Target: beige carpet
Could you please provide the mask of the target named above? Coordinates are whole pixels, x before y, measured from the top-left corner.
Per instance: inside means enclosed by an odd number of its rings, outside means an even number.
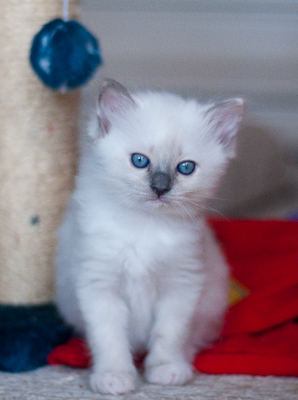
[[[255,377],[247,376],[223,375],[219,376],[211,375],[198,375],[192,383],[183,387],[164,387],[147,384],[141,381],[137,393],[121,396],[103,396],[90,391],[88,385],[88,371],[63,367],[48,366],[32,372],[18,374],[0,373],[0,400],[42,400],[46,399],[75,400],[109,400],[113,399],[130,400],[211,400],[236,400],[240,399],[251,400],[298,400],[298,378]]]

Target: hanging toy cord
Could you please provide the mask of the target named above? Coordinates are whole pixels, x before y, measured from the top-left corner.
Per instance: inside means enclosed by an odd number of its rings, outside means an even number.
[[[63,0],[63,21],[67,22],[69,20],[68,7],[68,0]]]
[[[69,18],[69,14],[68,9],[69,4],[68,0],[63,0],[63,7],[62,18],[64,22],[68,22]],[[60,89],[61,94],[65,94],[67,90],[67,87],[65,83],[64,83],[60,86],[59,90]]]

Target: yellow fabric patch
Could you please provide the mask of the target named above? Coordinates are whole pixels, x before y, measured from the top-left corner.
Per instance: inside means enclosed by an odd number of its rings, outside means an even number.
[[[229,298],[229,305],[231,306],[237,303],[246,297],[250,294],[250,290],[233,277],[230,278]]]

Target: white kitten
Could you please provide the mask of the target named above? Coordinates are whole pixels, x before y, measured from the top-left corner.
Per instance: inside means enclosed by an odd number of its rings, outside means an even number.
[[[135,390],[137,373],[132,360],[133,353],[148,351],[145,363],[145,375],[148,382],[167,385],[186,384],[193,376],[191,363],[196,353],[217,337],[227,303],[228,267],[204,219],[207,199],[211,197],[229,161],[235,154],[235,137],[243,110],[243,101],[239,99],[228,100],[219,104],[204,105],[166,93],[151,92],[131,94],[117,82],[109,80],[102,84],[96,115],[92,117],[89,127],[90,144],[83,152],[75,190],[59,234],[57,265],[57,302],[61,312],[79,333],[86,335],[92,352],[94,364],[91,380],[91,389],[104,393],[120,394]]]

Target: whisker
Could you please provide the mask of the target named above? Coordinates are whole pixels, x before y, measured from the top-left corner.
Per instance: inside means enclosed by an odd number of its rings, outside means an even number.
[[[187,196],[183,195],[179,195],[175,200],[181,203],[181,205],[183,204],[185,210],[186,208],[186,204],[188,203],[195,206],[197,208],[199,208],[205,211],[209,211],[214,213],[227,220],[228,218],[219,211],[216,209],[206,204],[203,204],[198,201],[196,201]],[[203,198],[203,196],[200,196],[200,198]],[[209,197],[205,197],[206,199]]]

